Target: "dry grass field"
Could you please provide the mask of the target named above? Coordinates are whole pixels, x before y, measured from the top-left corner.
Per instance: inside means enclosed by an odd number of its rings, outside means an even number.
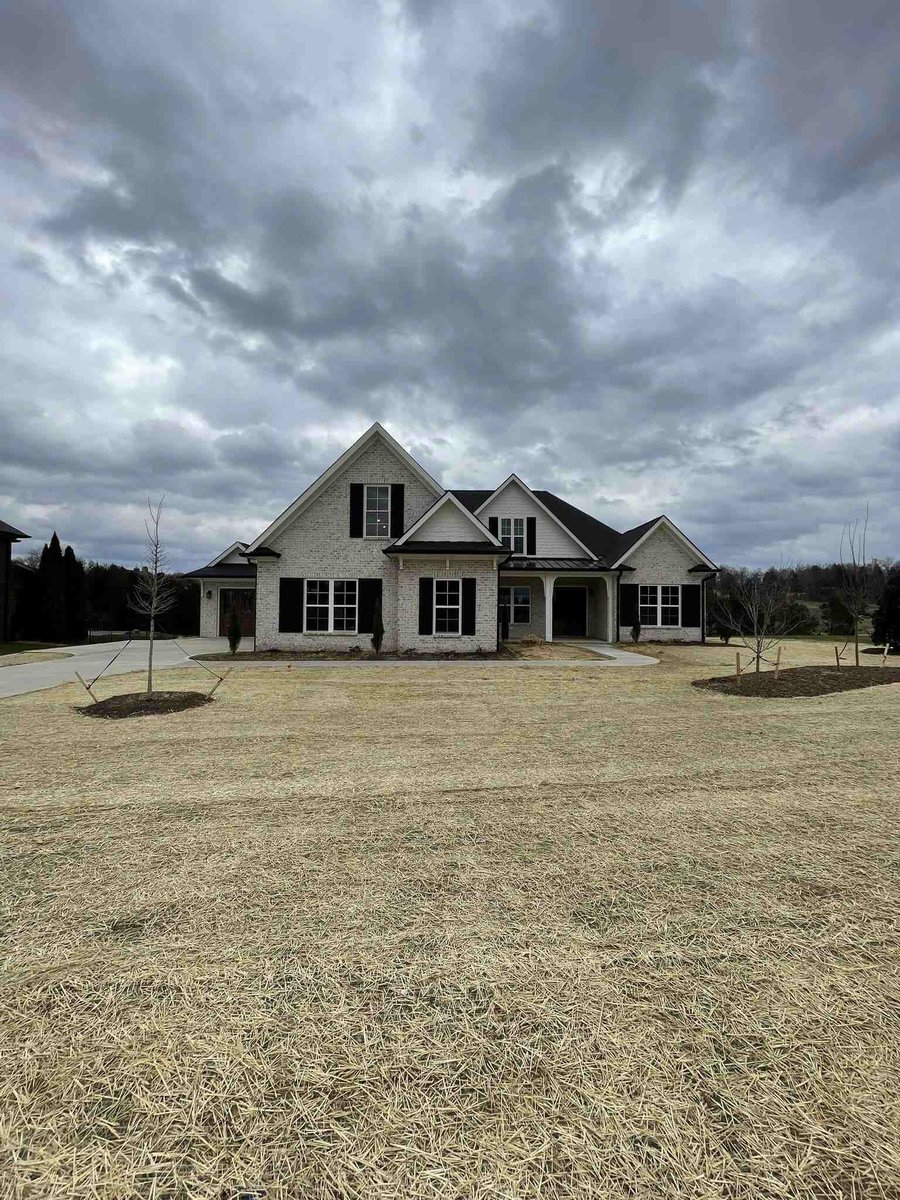
[[[900,1197],[900,817],[900,685],[798,700],[743,700],[691,687],[691,680],[731,668],[733,649],[665,648],[660,665],[639,669],[494,663],[422,667],[235,670],[209,706],[171,716],[88,722],[71,711],[84,694],[73,686],[0,702],[0,758],[4,971],[0,996],[0,1193],[5,1197],[221,1199],[486,1200],[629,1197],[854,1200]],[[793,643],[788,665],[828,660],[830,643]],[[165,688],[198,687],[200,668],[165,672]],[[100,684],[100,695],[133,689],[133,676]]]

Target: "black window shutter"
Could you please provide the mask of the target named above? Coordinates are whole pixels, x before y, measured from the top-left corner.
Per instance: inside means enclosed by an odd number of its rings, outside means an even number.
[[[354,483],[350,485],[350,503],[349,536],[353,538],[362,538],[363,532],[364,484]]]
[[[474,635],[476,631],[476,577],[466,577],[462,579],[461,594],[461,634],[466,635]]]
[[[304,600],[304,580],[300,578],[281,577],[279,581],[279,599],[278,632],[303,632]]]
[[[489,530],[495,537],[499,537],[499,526],[498,517],[494,516],[490,516],[488,519],[488,526]]]
[[[526,517],[526,554],[530,557],[536,556],[536,517]]]
[[[390,536],[394,538],[400,537],[404,531],[405,527],[404,505],[405,489],[405,484],[392,484],[390,493],[391,501],[390,505],[391,511]]]
[[[418,633],[429,635],[433,633],[433,577],[419,577],[419,618]]]
[[[702,624],[701,615],[701,585],[682,585],[681,590],[682,605],[681,614],[681,623],[683,627],[700,628]]]
[[[357,633],[372,633],[375,606],[376,602],[382,598],[382,580],[378,578],[366,578],[358,580],[358,598]]]
[[[638,620],[638,598],[639,590],[638,585],[630,584],[620,584],[620,606],[619,625],[632,627]]]

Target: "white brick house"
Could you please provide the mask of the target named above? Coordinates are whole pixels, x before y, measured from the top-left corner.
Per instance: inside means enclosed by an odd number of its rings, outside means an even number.
[[[205,567],[187,574],[201,583],[201,637],[224,633],[229,610],[237,606],[245,633],[255,632],[257,649],[349,649],[368,646],[377,605],[381,607],[385,650],[423,653],[493,651],[504,637],[590,637],[605,641],[630,640],[632,628],[639,621],[643,640],[704,640],[705,587],[718,568],[663,515],[621,534],[547,491],[533,491],[514,474],[494,490],[445,490],[377,422],[251,543],[236,542]]]

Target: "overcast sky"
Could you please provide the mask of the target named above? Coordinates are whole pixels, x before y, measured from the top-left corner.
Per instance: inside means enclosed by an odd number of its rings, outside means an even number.
[[[900,555],[900,3],[849,0],[510,0],[289,0],[246,3],[97,0],[7,0],[0,9],[3,367],[0,403],[0,516],[44,541],[54,528],[84,556],[127,562],[140,557],[144,500],[167,493],[166,531],[176,567],[199,565],[236,538],[251,539],[376,418],[447,486],[494,486],[513,470],[623,529],[664,511],[717,560],[746,564],[835,558],[843,523],[872,505],[870,550]]]

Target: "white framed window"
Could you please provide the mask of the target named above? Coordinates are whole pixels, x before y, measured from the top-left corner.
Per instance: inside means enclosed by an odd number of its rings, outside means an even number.
[[[499,602],[501,613],[509,624],[531,624],[531,591],[529,586],[500,586],[499,591]]]
[[[681,585],[643,585],[639,585],[639,618],[641,626],[650,627],[681,627]]]
[[[514,554],[525,554],[525,518],[519,517],[501,517],[499,521],[499,534],[502,545]]]
[[[388,537],[390,529],[390,485],[370,485],[366,484],[364,490],[365,499],[364,510],[364,537]]]
[[[319,633],[357,633],[357,606],[358,584],[356,580],[307,579],[306,583],[304,632]]]
[[[434,579],[434,621],[433,626],[435,635],[455,636],[461,633],[461,581],[457,579]]]

